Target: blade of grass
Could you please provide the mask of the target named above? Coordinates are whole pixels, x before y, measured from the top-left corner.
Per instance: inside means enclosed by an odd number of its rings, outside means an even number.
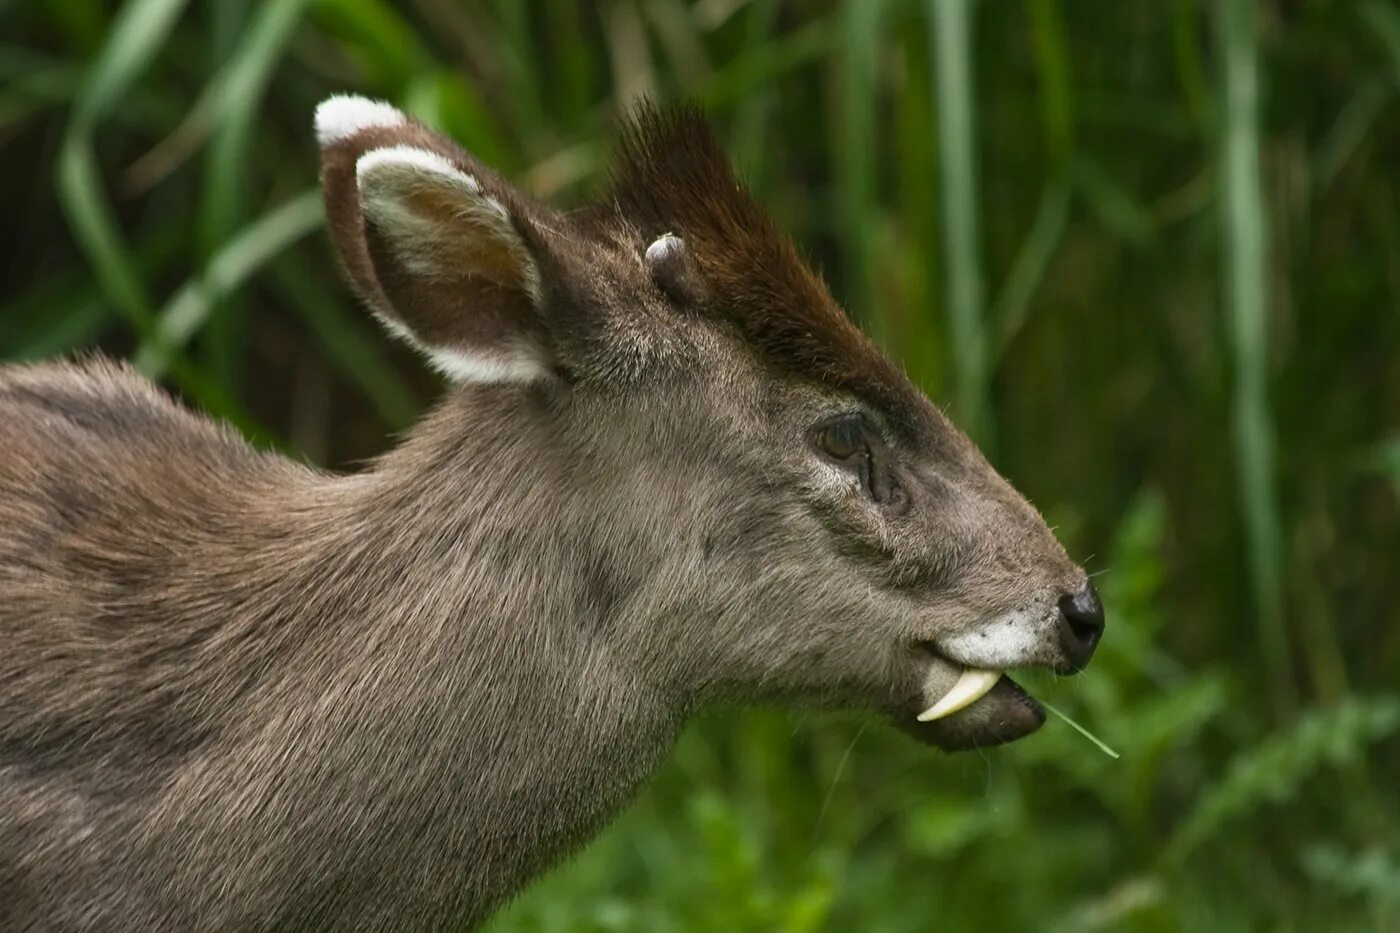
[[[129,190],[142,191],[152,186],[184,162],[219,128],[221,132],[257,111],[272,72],[286,48],[310,0],[275,0],[260,7],[258,17],[227,61],[205,86],[178,126],[128,168],[124,183]]]
[[[1057,0],[1029,0],[1027,7],[1029,32],[1034,46],[1040,89],[1040,108],[1052,176],[1062,177],[1066,174],[1074,148],[1074,122],[1069,59],[1060,9]]]
[[[284,251],[300,238],[319,228],[323,219],[320,193],[314,189],[291,199],[250,224],[215,255],[201,275],[189,281],[174,295],[161,312],[153,335],[143,340],[134,360],[137,368],[153,378],[158,378],[167,370],[172,355],[196,333],[217,301],[235,288],[266,263]]]
[[[844,226],[842,237],[846,252],[846,297],[852,313],[867,324],[875,340],[883,342],[888,332],[888,324],[878,302],[876,265],[878,253],[879,211],[877,200],[875,160],[878,148],[875,106],[878,49],[884,9],[884,0],[864,0],[845,5],[839,88],[840,114],[836,176]]]
[[[1047,710],[1052,713],[1086,738],[1111,758],[1119,759],[1121,755],[1061,710],[1042,699],[1036,700]]]
[[[0,305],[0,321],[5,323],[0,330],[0,358],[26,360],[64,353],[83,341],[82,335],[95,333],[110,317],[109,310],[97,287],[88,281],[51,281],[33,288]]]
[[[393,6],[380,0],[339,0],[339,2],[316,2],[312,9],[313,18],[325,33],[336,41],[337,51],[355,63],[364,74],[366,86],[397,90],[427,69],[434,67],[432,58],[413,29]]]
[[[66,307],[54,309],[54,324],[29,338],[22,338],[13,349],[6,349],[5,358],[21,361],[43,359],[67,353],[95,341],[109,321],[108,309],[104,301],[91,296],[85,301],[71,304]]]
[[[756,191],[766,189],[768,163],[767,156],[768,116],[774,103],[773,89],[759,90],[735,104],[729,148],[734,160]],[[742,51],[737,54],[736,58],[756,49],[771,47],[776,40],[775,32],[780,5],[776,0],[760,0],[750,5],[743,26]]]
[[[0,67],[0,76],[4,80],[3,90],[0,94],[0,128],[6,127],[48,107],[67,102],[81,84],[80,71],[69,63],[46,63],[26,67],[11,74],[9,68]]]
[[[150,333],[154,322],[152,305],[117,232],[117,223],[103,192],[90,140],[79,134],[69,136],[59,154],[58,177],[59,194],[74,233],[107,297],[138,333]]]
[[[640,100],[656,97],[658,85],[651,44],[637,5],[631,0],[615,0],[604,20],[604,34],[612,69],[612,93],[615,109],[624,113]]]
[[[1336,119],[1320,145],[1314,159],[1316,182],[1319,192],[1327,189],[1390,102],[1400,84],[1400,13],[1393,5],[1377,0],[1367,0],[1357,5],[1358,16],[1369,35],[1379,41],[1391,58],[1392,66],[1391,74],[1385,78],[1373,78],[1361,84]]]
[[[993,363],[1000,358],[1025,323],[1034,294],[1064,233],[1068,220],[1072,189],[1069,180],[1074,151],[1074,122],[1069,59],[1060,8],[1056,0],[1028,0],[1027,9],[1039,77],[1041,115],[1051,178],[1042,194],[1034,222],[993,307],[991,320],[998,331]]]
[[[1002,291],[995,303],[992,317],[999,329],[998,357],[1012,343],[1028,319],[1031,301],[1063,237],[1069,218],[1072,188],[1066,183],[1053,183],[1044,190],[1034,221],[1008,275]]]
[[[148,340],[154,334],[155,317],[141,273],[122,238],[98,170],[93,139],[96,125],[153,58],[184,6],[183,0],[131,0],[120,12],[109,36],[85,80],[60,148],[57,173],[57,194],[79,245],[83,251],[103,293],[137,334]],[[260,439],[270,437],[229,398],[191,366],[181,353],[171,354],[169,370],[179,383],[206,408],[225,417]]]
[[[246,127],[239,127],[233,114],[216,121],[212,144],[204,152],[200,195],[197,203],[196,246],[199,264],[203,269],[220,246],[249,215],[249,177]],[[247,304],[238,291],[214,303],[198,341],[198,358],[212,379],[227,391],[237,392],[245,331],[242,320]],[[223,74],[231,73],[241,51],[257,46],[248,38],[256,33],[256,26],[247,29],[249,14],[248,0],[232,0],[214,7],[207,23],[210,57],[219,64],[213,84]],[[263,18],[286,8],[286,4],[274,1],[262,4]]]
[[[898,234],[891,246],[896,253],[898,300],[890,304],[887,337],[913,380],[932,395],[942,396],[949,363],[946,324],[941,314],[942,268],[934,259],[941,251],[939,195],[936,185],[928,183],[937,173],[937,137],[933,104],[932,51],[921,30],[898,29],[900,71],[896,72],[898,83],[892,96],[894,133],[894,183],[893,208]],[[906,15],[918,16],[920,11],[910,11]]]
[[[411,424],[420,408],[417,399],[384,356],[373,336],[366,332],[366,326],[331,293],[309,275],[302,265],[285,257],[273,264],[272,273],[275,287],[285,300],[303,318],[317,343],[344,377],[354,384],[393,430],[402,430]]]
[[[805,24],[774,38],[768,44],[756,45],[715,71],[707,83],[695,91],[695,96],[710,110],[723,110],[746,98],[765,85],[830,53],[839,41],[835,17],[828,17]]]
[[[702,82],[713,69],[698,31],[692,11],[678,0],[651,0],[641,8],[643,15],[655,29],[660,45],[681,87],[691,87]]]
[[[80,127],[90,128],[124,94],[127,89],[146,68],[169,36],[188,0],[129,0],[117,14],[108,36],[88,76],[76,105],[73,121]]]
[[[252,189],[252,144],[257,116],[272,74],[300,22],[309,0],[279,0],[263,4],[228,62],[228,85],[233,89],[217,117],[219,127],[207,155],[199,221],[203,257],[207,261],[231,237],[247,217],[248,194]],[[239,365],[245,353],[245,307],[236,294],[212,306],[202,344],[212,378],[233,392],[239,383]]]
[[[0,43],[0,97],[7,111],[30,111],[51,105],[72,105],[89,82],[89,66],[82,60],[63,60],[9,43]],[[121,98],[121,107],[102,114],[104,124],[135,128],[143,132],[156,132],[169,122],[170,115],[178,112],[178,100],[164,88],[138,82]]]
[[[549,122],[545,115],[546,107],[540,85],[539,72],[531,58],[533,23],[531,6],[511,0],[497,0],[493,5],[498,22],[497,29],[498,50],[506,67],[508,82],[508,98],[521,126],[538,128],[547,126]],[[636,16],[635,10],[623,11],[615,2],[608,7],[616,17]]]
[[[184,0],[132,0],[121,9],[106,43],[83,83],[58,159],[58,194],[74,232],[108,298],[139,333],[150,333],[154,320],[151,301],[118,232],[118,226],[102,186],[91,139],[97,121],[155,55],[185,5]]]
[[[1392,80],[1373,80],[1362,83],[1338,115],[1317,149],[1312,161],[1315,187],[1320,192],[1326,191],[1336,179],[1349,158],[1354,154],[1394,96],[1396,86]]]
[[[497,122],[480,97],[479,90],[463,79],[461,75],[447,69],[438,69],[421,75],[408,85],[400,103],[405,111],[433,127],[460,141],[479,159],[503,172],[512,173],[518,168],[516,160],[519,154],[515,148],[507,143]]]
[[[1197,26],[1201,11],[1196,0],[1173,0],[1171,13],[1173,61],[1187,111],[1198,128],[1204,132],[1212,125],[1215,118],[1213,101],[1201,61],[1200,42]]]
[[[555,103],[555,113],[572,139],[589,131],[593,99],[601,86],[607,63],[595,53],[592,43],[583,40],[587,23],[592,17],[591,11],[572,0],[553,0],[543,20],[549,32],[546,53],[556,66],[554,79],[550,83],[548,91]]]
[[[1394,5],[1383,0],[1364,0],[1358,6],[1359,16],[1367,30],[1384,46],[1391,59],[1393,77],[1400,80],[1400,12]]]
[[[1221,9],[1221,39],[1224,62],[1223,213],[1226,298],[1233,365],[1233,411],[1238,475],[1244,515],[1250,576],[1259,643],[1267,681],[1276,705],[1282,712],[1295,700],[1282,608],[1279,551],[1280,526],[1275,491],[1274,439],[1268,405],[1267,247],[1259,146],[1257,20],[1255,0],[1226,0]]]
[[[1136,243],[1145,242],[1156,233],[1156,224],[1151,209],[1126,188],[1097,160],[1083,154],[1074,158],[1071,168],[1071,178],[1084,203],[1115,235]]]
[[[66,0],[60,3],[31,4],[48,19],[58,32],[65,35],[71,44],[87,52],[100,46],[107,25],[105,5],[99,0]]]
[[[975,440],[987,444],[991,428],[986,410],[989,372],[987,342],[983,314],[983,286],[979,252],[979,227],[976,195],[974,97],[971,69],[972,44],[970,0],[928,0],[928,24],[935,53],[935,89],[940,149],[940,179],[942,188],[945,272],[955,388],[954,397],[962,426]]]
[[[99,285],[88,275],[55,275],[0,306],[0,321],[6,324],[0,331],[0,356],[30,359],[70,352],[83,344],[82,333],[93,337],[111,327],[117,317]],[[135,245],[133,257],[142,276],[165,266],[188,240],[172,226],[154,228]],[[67,321],[70,315],[80,318],[82,323]]]

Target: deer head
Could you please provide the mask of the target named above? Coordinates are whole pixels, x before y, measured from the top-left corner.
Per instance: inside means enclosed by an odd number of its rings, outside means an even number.
[[[623,135],[611,190],[593,206],[569,214],[538,204],[452,142],[385,104],[338,96],[322,104],[316,118],[329,232],[355,290],[386,328],[418,349],[454,384],[439,415],[421,430],[460,432],[468,450],[474,411],[546,426],[547,443],[569,463],[569,482],[537,489],[562,511],[591,516],[593,556],[619,609],[597,632],[663,690],[687,705],[728,698],[881,709],[916,737],[947,748],[995,744],[1037,729],[1044,713],[1002,672],[1025,665],[1072,671],[1089,661],[1104,624],[1098,596],[1033,507],[992,468],[977,449],[848,318],[736,178],[704,121],[694,112],[643,109]],[[448,468],[471,471],[465,456]]]

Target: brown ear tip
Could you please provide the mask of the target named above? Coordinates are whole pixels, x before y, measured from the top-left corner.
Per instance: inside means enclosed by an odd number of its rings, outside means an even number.
[[[403,126],[409,122],[408,117],[389,103],[356,95],[332,95],[315,108],[314,127],[318,143],[323,148],[350,138],[365,130]]]

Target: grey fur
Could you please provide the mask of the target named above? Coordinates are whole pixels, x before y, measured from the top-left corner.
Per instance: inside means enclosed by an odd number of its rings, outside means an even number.
[[[913,387],[916,431],[900,434],[876,404],[769,362],[725,321],[670,307],[643,263],[647,232],[554,216],[546,224],[508,195],[545,274],[544,321],[560,375],[542,383],[456,386],[398,447],[359,475],[330,475],[251,448],[231,432],[181,408],[130,369],[100,360],[0,368],[0,930],[442,930],[478,923],[537,873],[578,847],[632,799],[695,709],[722,699],[881,711],[924,740],[953,747],[1005,739],[1009,700],[988,698],[940,724],[915,725],[912,714],[978,657],[938,649],[942,640],[991,626],[1019,626],[1017,664],[1065,665],[1056,600],[1086,584],[1038,515]],[[884,432],[903,502],[879,506],[812,447],[811,426],[843,411],[863,411]]]

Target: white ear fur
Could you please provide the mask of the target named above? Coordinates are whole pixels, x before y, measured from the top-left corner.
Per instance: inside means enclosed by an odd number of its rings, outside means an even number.
[[[406,116],[388,103],[353,95],[334,95],[321,103],[316,110],[314,120],[315,133],[319,144],[323,147],[350,137],[363,130],[373,128],[403,126],[407,121]]]
[[[523,287],[535,308],[540,306],[539,270],[502,202],[484,192],[478,180],[441,155],[415,146],[399,145],[370,150],[359,157],[355,169],[364,217],[385,233],[399,261],[417,276],[441,279],[461,275],[461,252],[471,238],[488,238],[505,247],[517,262]],[[436,369],[453,381],[478,383],[531,382],[551,373],[539,349],[525,342],[473,351],[463,348],[427,344],[401,322],[381,314],[375,314],[392,333],[420,349]],[[415,208],[413,194],[433,189],[450,195],[455,209],[449,217],[425,214]]]
[[[431,367],[453,382],[485,384],[496,383],[529,383],[550,376],[550,370],[536,349],[526,344],[505,348],[496,353],[472,353],[462,350],[424,344],[408,327],[398,320],[376,311],[372,315],[390,333],[416,349],[425,357]]]
[[[424,351],[431,366],[452,382],[485,384],[496,383],[530,383],[546,378],[551,373],[535,349],[524,347],[499,355],[472,354],[445,348],[427,347]]]
[[[459,169],[443,156],[425,149],[407,145],[396,145],[368,150],[360,156],[356,163],[357,180],[363,182],[367,176],[379,170],[393,172],[405,177],[410,177],[424,173],[432,173],[443,176],[448,183],[459,186],[474,195],[480,194],[480,186],[476,179]],[[504,209],[493,201],[501,216],[505,216]]]

